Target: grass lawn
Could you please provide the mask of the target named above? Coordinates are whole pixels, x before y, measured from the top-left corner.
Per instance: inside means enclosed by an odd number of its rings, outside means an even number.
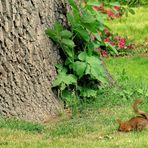
[[[117,74],[120,73],[122,74],[123,72],[134,79],[136,79],[137,82],[138,80],[144,83],[148,83],[148,57],[146,56],[132,56],[134,57],[129,57],[113,58],[115,59],[111,58],[110,58],[106,60],[106,64],[108,65],[108,69],[109,68],[111,73],[115,73],[114,72]]]
[[[107,24],[113,31],[115,33],[120,33],[118,34],[123,35],[128,36],[131,41],[139,46],[140,44],[140,46],[144,44],[146,48],[146,45],[148,50],[148,17],[147,19],[148,13],[148,8],[139,7],[134,9],[136,14],[134,15],[129,14],[129,16],[127,17],[125,16],[119,19],[114,20],[112,21],[108,21]]]
[[[98,147],[105,148],[114,148],[118,147],[131,148],[143,148],[148,147],[148,126],[144,131],[140,132],[121,133],[117,132],[118,124],[117,126],[116,119],[120,118],[125,120],[133,116],[134,114],[131,107],[132,101],[137,97],[141,97],[145,100],[139,107],[148,112],[148,91],[147,93],[148,85],[148,68],[148,57],[130,57],[128,58],[118,58],[114,59],[110,58],[105,61],[107,65],[111,72],[114,72],[114,77],[119,80],[121,80],[121,84],[125,84],[122,89],[108,88],[104,89],[96,101],[90,104],[81,114],[81,118],[77,117],[73,119],[67,119],[64,115],[59,118],[60,122],[54,122],[47,124],[43,125],[14,120],[15,119],[8,119],[0,118],[0,147],[3,148],[9,147],[12,148],[24,148],[28,147],[32,148],[36,147],[43,148],[47,147],[56,148],[60,148],[62,147],[67,148],[78,147],[91,148],[89,147],[98,148]],[[130,95],[130,98],[127,96]],[[117,77],[120,75],[121,77]]]
[[[135,132],[123,133],[117,132],[118,124],[116,123],[116,119],[120,119],[125,120],[130,118],[134,116],[131,105],[134,99],[139,98],[143,98],[143,102],[140,106],[140,108],[148,113],[148,57],[140,56],[134,56],[132,57],[108,58],[105,62],[110,71],[113,75],[114,79],[117,80],[118,84],[116,87],[110,87],[104,86],[100,88],[100,94],[96,100],[85,104],[85,108],[79,116],[72,119],[67,118],[67,114],[64,114],[59,117],[51,119],[51,122],[44,124],[39,124],[21,121],[14,119],[7,119],[0,117],[0,148],[67,148],[148,148],[148,127],[141,132]],[[128,18],[124,18],[120,20],[115,20],[109,25],[113,28],[114,26],[114,31],[127,34],[133,40],[138,44],[140,44],[148,40],[148,9],[140,8],[135,11],[137,12],[135,16],[131,16]]]

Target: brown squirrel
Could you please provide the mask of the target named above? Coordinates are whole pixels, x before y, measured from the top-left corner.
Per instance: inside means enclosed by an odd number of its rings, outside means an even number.
[[[137,106],[139,104],[143,101],[139,99],[135,100],[135,101],[133,105],[133,108],[134,112],[138,114],[138,116],[132,118],[127,121],[123,122],[122,121],[118,119],[117,121],[119,124],[118,132],[119,131],[124,132],[128,132],[134,130],[138,130],[140,131],[144,129],[148,123],[148,115],[144,112],[138,109]]]

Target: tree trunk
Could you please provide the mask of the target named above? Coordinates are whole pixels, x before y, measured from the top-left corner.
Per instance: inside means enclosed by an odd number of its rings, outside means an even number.
[[[52,26],[56,19],[63,21],[65,20],[63,13],[62,15],[63,8],[62,1],[58,0],[1,0],[0,3],[0,115],[9,116],[15,116],[22,119],[34,121],[42,121],[49,115],[55,114],[60,107],[59,102],[54,94],[51,89],[51,82],[56,74],[54,66],[60,58],[57,50],[46,36],[44,32],[47,27]]]

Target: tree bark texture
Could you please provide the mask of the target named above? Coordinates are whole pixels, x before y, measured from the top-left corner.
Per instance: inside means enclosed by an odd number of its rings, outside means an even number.
[[[45,33],[45,29],[50,26],[52,26],[56,19],[64,23],[65,19],[63,13],[63,2],[60,0],[0,0],[0,115],[9,116],[14,116],[22,119],[34,121],[42,121],[49,115],[55,114],[58,108],[60,108],[59,102],[54,94],[51,89],[51,81],[55,78],[56,72],[54,66],[60,58],[57,49],[53,45],[51,41],[46,37]]]

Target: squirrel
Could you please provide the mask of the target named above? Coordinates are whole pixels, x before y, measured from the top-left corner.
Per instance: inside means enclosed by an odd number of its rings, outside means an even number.
[[[144,129],[148,123],[148,115],[144,112],[138,109],[137,106],[139,104],[143,101],[142,100],[138,99],[136,100],[135,101],[133,105],[133,109],[136,114],[138,114],[138,116],[132,118],[127,121],[123,122],[119,119],[116,121],[120,124],[119,125],[118,131],[124,132],[128,132],[131,131],[136,130],[140,131]]]

